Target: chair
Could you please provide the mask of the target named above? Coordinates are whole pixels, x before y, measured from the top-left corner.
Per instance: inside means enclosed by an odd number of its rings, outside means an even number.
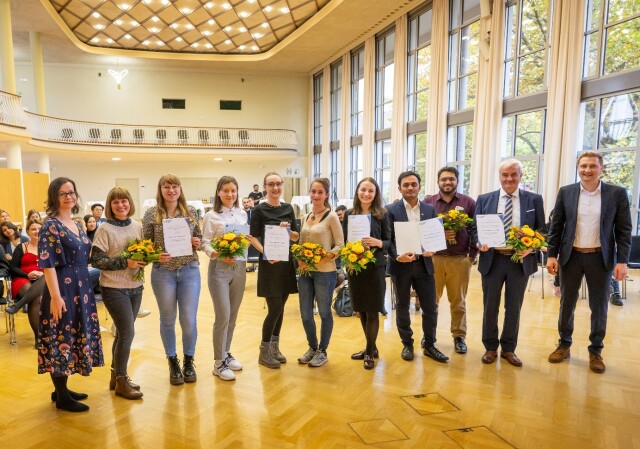
[[[546,267],[547,256],[546,251],[537,251],[534,257],[536,257],[539,270],[538,270],[541,274],[541,291],[542,289],[541,298],[544,299],[545,297],[545,288],[544,279],[545,275]],[[528,291],[531,291],[531,287],[532,287],[534,275],[530,276],[529,283]]]
[[[8,304],[12,303],[11,292],[11,278],[9,277],[5,278],[0,276],[0,282],[4,283],[4,297],[0,298],[0,311],[5,317],[5,321],[6,333],[9,333],[10,338],[9,343],[14,346],[17,342],[15,326],[15,322],[14,315],[7,313],[5,309]]]
[[[255,271],[256,269],[256,264],[258,264],[259,263],[260,253],[253,245],[248,246],[247,265],[246,270],[247,272],[251,271]],[[251,267],[249,267],[249,264],[251,264]]]
[[[227,130],[219,130],[219,137],[220,143],[224,145],[228,145],[229,143],[229,131]]]
[[[188,133],[186,129],[179,129],[177,133],[179,142],[183,144],[184,144],[187,142],[188,138]]]
[[[111,129],[110,134],[110,135],[112,142],[116,142],[121,140],[122,136],[122,130],[120,129]]]
[[[244,145],[248,145],[249,141],[249,137],[248,132],[247,130],[239,130],[238,132],[238,136],[241,144]]]
[[[92,140],[96,140],[100,139],[101,134],[100,129],[96,128],[90,128],[89,131],[89,138]]]
[[[201,144],[207,144],[209,140],[209,131],[207,130],[202,129],[198,131],[198,137]]]
[[[133,132],[134,142],[136,143],[140,143],[143,141],[144,137],[144,130],[142,129],[134,129]]]
[[[164,143],[164,142],[166,139],[166,130],[164,129],[157,129],[156,132],[156,137],[159,143]]]
[[[631,245],[628,264],[627,265],[629,269],[640,269],[640,236],[632,236]],[[623,279],[621,293],[622,298],[626,299],[626,287],[627,279],[626,277]]]
[[[61,131],[61,135],[62,139],[69,140],[73,138],[73,129],[69,128],[63,128]]]

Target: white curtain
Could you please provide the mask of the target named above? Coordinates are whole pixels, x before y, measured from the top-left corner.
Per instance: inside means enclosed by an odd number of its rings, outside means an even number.
[[[375,131],[375,48],[375,36],[372,36],[365,41],[364,54],[364,101],[363,124],[363,142],[362,146],[363,150],[363,172],[364,176],[373,176],[373,166]]]
[[[449,1],[436,1],[433,3],[432,18],[431,63],[429,94],[430,98],[428,116],[427,150],[425,178],[423,182],[427,192],[433,192],[437,185],[437,172],[446,162],[447,114],[447,84],[448,62]]]
[[[351,54],[352,53],[348,52],[343,55],[342,59],[343,75],[342,73],[341,123],[340,140],[339,183],[338,195],[339,199],[346,198],[349,192],[349,174],[350,168],[349,157],[350,155],[351,117]]]
[[[554,4],[554,19],[549,77],[549,87],[546,122],[544,176],[542,191],[547,213],[552,210],[559,187],[574,181],[578,129],[580,113],[580,98],[582,75],[582,59],[584,2],[580,1],[561,2],[557,0]]]
[[[497,173],[500,158],[503,90],[503,80],[504,44],[501,30],[504,30],[505,2],[500,0],[494,0],[491,18],[481,18],[480,29],[481,40],[490,35],[490,39],[488,52],[480,52],[478,75],[478,89],[474,114],[474,132],[471,165],[471,178],[470,195],[475,198],[480,194],[495,189],[499,183]],[[481,41],[480,46],[482,51],[483,42]]]
[[[394,73],[393,114],[391,133],[391,180],[390,197],[392,201],[400,196],[397,189],[395,180],[400,173],[406,169],[405,152],[407,143],[406,122],[406,84],[407,62],[407,15],[404,15],[395,21]]]

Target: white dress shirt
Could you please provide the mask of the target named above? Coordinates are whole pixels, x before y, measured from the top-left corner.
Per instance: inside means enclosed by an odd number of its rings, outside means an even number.
[[[573,246],[580,248],[595,248],[601,246],[600,239],[601,195],[601,187],[602,183],[600,182],[596,190],[592,192],[587,191],[580,183],[580,194],[578,204],[576,230]]]
[[[411,222],[420,222],[420,201],[418,201],[415,207],[411,207],[409,203],[403,198],[402,200],[404,204],[407,213],[408,221]]]
[[[222,206],[221,212],[217,212],[212,209],[204,215],[203,222],[203,231],[202,246],[205,253],[210,257],[213,251],[211,244],[215,238],[224,234],[224,229],[226,224],[247,225],[247,215],[245,211],[235,206],[230,209]]]
[[[520,226],[521,215],[520,212],[519,187],[511,194],[512,198],[512,226]],[[504,214],[508,193],[501,188],[500,191],[500,195],[498,203],[497,212],[499,214]]]

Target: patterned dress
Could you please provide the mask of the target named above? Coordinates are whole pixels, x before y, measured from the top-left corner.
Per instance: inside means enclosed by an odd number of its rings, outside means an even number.
[[[95,300],[89,277],[88,264],[90,241],[81,229],[78,237],[58,220],[49,218],[40,231],[38,247],[40,268],[55,268],[60,291],[67,309],[57,323],[51,323],[50,301],[51,297],[48,288],[43,289],[38,340],[38,373],[57,373],[67,375],[77,373],[87,376],[92,370],[92,366],[104,366],[101,337]]]

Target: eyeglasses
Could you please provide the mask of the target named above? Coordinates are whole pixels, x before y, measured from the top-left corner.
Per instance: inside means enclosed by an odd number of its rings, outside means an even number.
[[[59,199],[70,198],[75,198],[77,197],[77,193],[73,191],[69,192],[60,192],[58,193],[58,197]]]
[[[180,186],[178,185],[164,185],[161,187],[163,190],[172,191],[178,191],[180,190]]]
[[[283,183],[284,182],[273,182],[271,183],[267,183],[266,186],[270,188],[278,188],[282,187]]]

